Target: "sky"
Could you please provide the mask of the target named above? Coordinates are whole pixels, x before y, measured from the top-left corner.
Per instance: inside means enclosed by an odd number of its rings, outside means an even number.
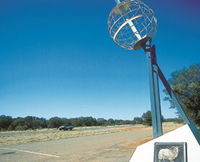
[[[116,45],[109,36],[107,24],[108,16],[111,10],[116,4],[114,0],[79,0],[73,1],[67,0],[5,0],[7,1],[0,0],[0,114],[8,115],[14,117],[35,116],[49,118],[56,116],[70,118],[84,116],[91,116],[96,118],[131,119],[141,115],[150,109],[149,83],[147,69],[147,62],[145,54],[142,50],[134,51],[128,51]],[[153,40],[156,45],[158,62],[167,79],[170,79],[170,73],[200,62],[200,55],[199,51],[200,41],[200,21],[199,17],[200,13],[200,0],[144,0],[154,11],[158,21],[157,33]],[[174,110],[169,109],[169,103],[163,100],[165,95],[162,93],[163,87],[160,83],[162,112],[165,118],[175,117],[176,115]]]

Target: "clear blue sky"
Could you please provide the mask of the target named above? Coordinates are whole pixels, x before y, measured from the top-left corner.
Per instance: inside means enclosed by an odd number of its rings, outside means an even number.
[[[146,57],[143,51],[128,51],[121,48],[112,41],[107,30],[107,19],[110,11],[115,5],[115,0],[78,0],[74,1],[64,0],[0,0],[0,114],[10,115],[14,117],[31,115],[48,118],[55,116],[71,118],[72,117],[88,116],[120,119],[132,119],[136,116],[141,116],[142,113],[150,109],[149,86]],[[171,73],[184,67],[200,62],[200,17],[200,4],[199,0],[145,0],[145,3],[149,5],[155,12],[158,22],[158,31],[154,39],[157,49],[157,54],[159,65],[168,79]],[[162,109],[164,117],[175,117],[174,112],[168,109],[168,103],[162,101]],[[161,100],[164,96],[162,93]]]

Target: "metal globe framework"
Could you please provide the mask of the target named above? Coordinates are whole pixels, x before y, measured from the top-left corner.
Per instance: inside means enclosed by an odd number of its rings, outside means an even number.
[[[151,108],[152,119],[153,133],[153,137],[156,138],[162,135],[163,133],[161,118],[161,110],[159,88],[159,77],[162,82],[172,101],[176,107],[178,111],[184,122],[188,124],[189,127],[199,144],[200,146],[200,135],[199,131],[195,125],[191,122],[184,110],[181,103],[180,103],[165,77],[164,76],[157,62],[156,55],[156,50],[155,45],[151,45],[150,41],[154,36],[156,32],[157,21],[152,10],[149,7],[139,0],[125,0],[121,2],[119,0],[115,0],[117,4],[113,9],[110,14],[108,20],[108,26],[110,34],[113,40],[120,46],[126,49],[132,50],[133,49],[138,49],[143,48],[146,54],[147,54],[149,77]]]
[[[112,11],[110,13],[108,20],[108,26],[109,32],[113,40],[120,46],[129,50],[138,49],[142,48],[147,41],[152,39],[154,36],[156,32],[157,21],[154,15],[154,14],[153,10],[149,8],[146,4],[139,0],[125,0],[120,3],[114,7]]]

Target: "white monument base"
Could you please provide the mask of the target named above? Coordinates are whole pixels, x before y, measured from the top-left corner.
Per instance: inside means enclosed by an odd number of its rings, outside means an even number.
[[[200,162],[200,146],[196,140],[188,125],[185,125],[175,130],[150,141],[142,145],[138,146],[131,159],[130,162],[153,162],[154,160],[154,143],[157,142],[186,142],[187,144],[187,158],[188,162]]]

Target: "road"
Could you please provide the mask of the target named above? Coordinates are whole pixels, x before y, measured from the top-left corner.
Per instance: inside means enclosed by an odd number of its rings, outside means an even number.
[[[79,137],[73,138],[42,142],[36,142],[18,145],[6,146],[0,146],[0,162],[41,162],[45,161],[52,162],[109,162],[127,162],[131,157],[137,145],[138,145],[147,141],[151,138],[151,128],[144,128],[142,129],[136,129],[106,134]]]

